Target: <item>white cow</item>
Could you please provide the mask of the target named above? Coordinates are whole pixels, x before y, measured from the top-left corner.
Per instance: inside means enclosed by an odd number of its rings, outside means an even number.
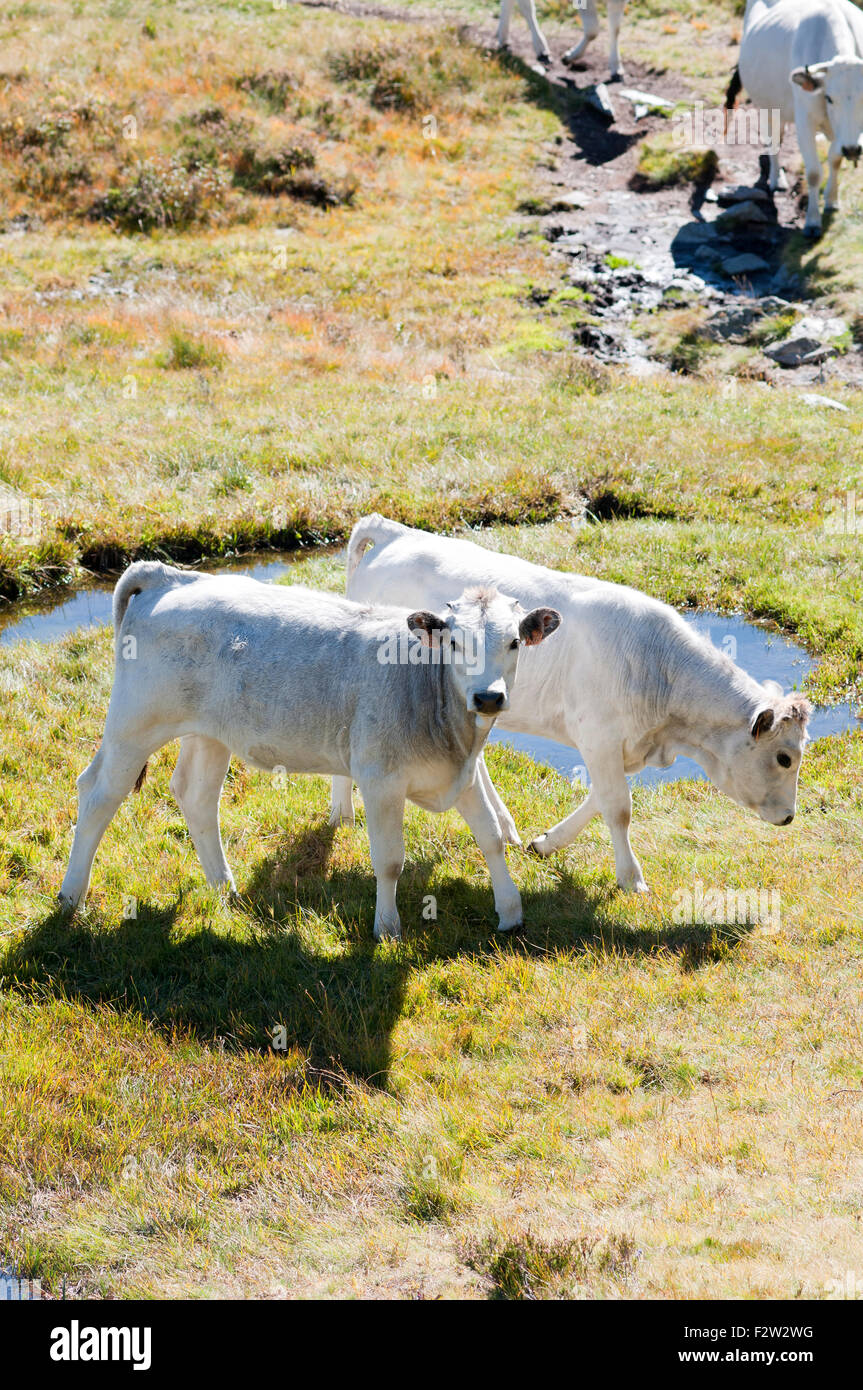
[[[805,745],[809,703],[796,693],[784,697],[775,682],[758,683],[698,634],[671,608],[629,587],[555,571],[460,540],[430,535],[373,515],[356,523],[349,544],[347,593],[356,600],[438,604],[443,595],[467,584],[494,583],[531,606],[541,594],[564,618],[556,640],[524,655],[509,707],[497,721],[501,728],[552,739],[578,748],[590,776],[589,794],[572,814],[533,841],[531,847],[544,857],[568,845],[596,814],[603,814],[613,842],[618,885],[628,890],[647,891],[643,873],[630,845],[631,797],[626,777],[648,765],[667,767],[679,753],[695,759],[721,791],[771,824],[786,825],[794,818],[798,772]],[[511,816],[492,786],[484,766],[479,769],[507,840],[520,843]],[[336,777],[333,788],[333,815],[349,808],[350,783]]]
[[[748,0],[737,72],[732,80],[726,104],[732,107],[742,84],[755,106],[769,113],[778,112],[779,131],[770,152],[770,187],[776,189],[779,178],[779,140],[785,127],[794,123],[806,173],[808,201],[804,233],[815,238],[821,231],[819,200],[822,172],[816,140],[819,131],[829,139],[829,174],[825,192],[825,212],[838,207],[838,175],[843,156],[856,163],[860,155],[863,126],[863,13],[849,0]]]
[[[587,47],[599,34],[599,24],[596,0],[585,0],[577,5],[584,33],[581,41],[563,55],[562,62],[569,64],[579,59]],[[625,4],[625,0],[608,0],[608,7],[611,81],[623,81],[624,74],[619,57],[618,38]],[[518,5],[528,25],[535,52],[539,61],[546,64],[551,63],[551,54],[537,22],[535,0],[518,0]],[[501,8],[497,39],[500,47],[506,47],[514,0],[501,0]]]
[[[96,847],[124,797],[142,782],[149,755],[178,737],[182,746],[170,786],[184,815],[209,884],[235,887],[219,835],[219,799],[232,753],[255,768],[356,778],[363,796],[377,890],[375,936],[400,935],[395,889],[404,863],[403,815],[406,798],[434,812],[456,806],[471,828],[489,866],[501,930],[521,923],[521,897],[506,868],[503,837],[476,765],[497,713],[506,709],[521,646],[540,643],[561,621],[548,607],[525,614],[516,601],[491,590],[474,590],[442,608],[442,617],[427,611],[363,606],[300,586],[274,587],[240,576],[202,576],[155,562],[139,562],[123,573],[114,593],[115,677],[102,743],[91,764],[78,779],[79,817],[59,901],[72,910],[86,897]]]

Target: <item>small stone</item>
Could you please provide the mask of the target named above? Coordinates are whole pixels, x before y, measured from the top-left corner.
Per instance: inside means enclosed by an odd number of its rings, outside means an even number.
[[[682,225],[675,234],[672,244],[673,247],[693,246],[719,240],[719,232],[714,223],[694,221]]]
[[[674,104],[669,100],[638,89],[622,88],[620,94],[637,107],[642,106],[648,110],[672,109]]]
[[[769,263],[753,253],[743,253],[722,262],[722,272],[730,277],[748,274],[756,274],[769,269]]]
[[[816,364],[836,354],[836,349],[827,345],[814,338],[798,334],[764,350],[764,355],[782,367],[788,368],[809,364]]]
[[[752,223],[767,224],[770,219],[761,206],[755,200],[747,200],[727,207],[717,215],[716,223],[724,229]]]
[[[801,399],[808,404],[814,407],[821,407],[833,409],[845,412],[849,412],[849,407],[843,403],[831,398],[815,393],[802,393]]]
[[[719,190],[715,197],[719,204],[724,208],[751,201],[766,204],[770,203],[771,199],[768,191],[763,188],[755,186],[749,186],[726,186]]]
[[[588,89],[585,98],[586,104],[599,116],[609,124],[613,123],[616,119],[616,114],[605,83],[600,83]]]
[[[588,204],[589,200],[580,192],[574,190],[565,194],[555,197],[552,204],[552,211],[558,211],[562,212],[572,210],[580,210],[585,208]]]

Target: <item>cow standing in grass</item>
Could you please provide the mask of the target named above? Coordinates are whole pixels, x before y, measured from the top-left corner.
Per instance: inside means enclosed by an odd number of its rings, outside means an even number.
[[[599,34],[597,0],[585,0],[576,5],[582,24],[583,36],[579,43],[564,53],[562,60],[566,65],[579,61],[588,46]],[[618,39],[625,4],[625,0],[608,0],[608,9],[611,81],[621,81],[624,76],[619,54]],[[519,7],[528,25],[535,53],[540,62],[547,65],[552,61],[549,49],[537,22],[535,0],[518,0]],[[500,46],[505,48],[508,42],[509,28],[515,0],[502,0],[497,38]]]
[[[770,152],[770,187],[775,190],[779,181],[779,146],[784,128],[794,123],[806,173],[808,197],[804,234],[817,238],[822,228],[819,200],[822,172],[816,139],[819,132],[827,137],[829,173],[825,193],[825,213],[837,209],[839,170],[844,157],[857,164],[863,145],[863,13],[848,0],[748,0],[738,66],[728,90],[726,107],[733,108],[742,87],[756,107],[769,113],[778,112],[778,126]]]
[[[795,815],[798,772],[807,738],[808,701],[796,694],[783,695],[778,684],[756,681],[696,632],[671,608],[629,587],[547,569],[461,540],[434,536],[372,514],[355,525],[348,548],[347,592],[353,599],[377,602],[392,600],[436,606],[442,595],[469,584],[496,584],[531,606],[541,593],[564,618],[561,634],[553,641],[525,654],[509,704],[497,722],[504,729],[553,739],[578,749],[590,775],[590,791],[574,812],[532,842],[531,848],[544,857],[568,845],[595,815],[602,814],[612,838],[618,885],[627,890],[646,891],[645,877],[630,844],[631,796],[626,777],[648,766],[668,767],[679,753],[695,759],[721,791],[771,824],[788,825]],[[478,769],[506,840],[520,843],[513,820],[481,764]],[[349,806],[350,782],[336,778],[333,789],[333,817]]]
[[[100,750],[78,780],[79,816],[60,901],[71,910],[86,897],[95,850],[122,800],[142,779],[148,757],[177,737],[182,743],[171,786],[186,820],[209,884],[235,887],[219,835],[219,798],[232,753],[258,769],[333,775],[357,780],[363,796],[377,891],[375,936],[400,935],[395,889],[404,863],[403,817],[406,798],[437,813],[455,806],[466,819],[489,865],[501,930],[521,924],[521,897],[507,870],[499,822],[476,766],[495,717],[507,707],[521,647],[538,644],[559,625],[559,615],[544,606],[526,614],[515,600],[485,588],[441,605],[441,613],[361,606],[343,598],[294,586],[270,586],[242,576],[200,576],[153,561],[133,564],[120,579],[114,593],[115,679]]]

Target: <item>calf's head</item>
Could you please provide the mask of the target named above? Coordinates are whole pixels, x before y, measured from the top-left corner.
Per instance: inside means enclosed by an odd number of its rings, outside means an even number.
[[[825,114],[834,138],[841,148],[843,155],[856,163],[863,149],[863,60],[856,58],[835,58],[830,61],[793,69],[790,79],[805,91],[818,98],[825,108]]]
[[[766,682],[763,687],[765,698],[763,704],[752,712],[746,726],[729,740],[713,779],[727,795],[771,824],[788,825],[795,816],[798,775],[808,737],[806,727],[811,711],[810,701],[797,694],[782,695],[780,687],[773,682]]]
[[[515,680],[520,647],[537,645],[560,625],[560,614],[552,608],[538,608],[526,613],[518,602],[495,589],[467,589],[459,599],[448,604],[444,617],[422,610],[407,617],[408,627],[419,635],[425,647],[441,649],[439,660],[450,668],[452,679],[469,712],[492,719],[508,709],[510,691]]]

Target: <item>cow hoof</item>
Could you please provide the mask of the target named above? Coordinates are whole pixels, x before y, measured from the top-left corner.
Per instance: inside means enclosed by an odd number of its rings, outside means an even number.
[[[496,930],[499,935],[510,937],[517,937],[522,935],[525,930],[525,924],[523,920],[509,926],[498,925]]]
[[[809,240],[816,240],[820,238],[822,234],[822,230],[820,226],[806,226],[803,230],[803,235]]]
[[[622,883],[618,882],[618,888],[624,892],[638,894],[649,894],[650,890],[644,879],[639,879],[629,883]]]
[[[553,60],[551,53],[543,53],[538,55],[537,56],[537,61],[544,66],[550,66]]]
[[[618,72],[610,75],[608,81],[609,85],[623,82],[625,79],[625,74],[622,70]]]
[[[68,895],[64,895],[61,891],[57,896],[58,909],[65,915],[70,915],[75,912],[77,905],[76,901]]]
[[[401,939],[401,929],[400,922],[392,923],[376,922],[374,928],[374,936],[377,941],[395,941]]]
[[[355,818],[353,812],[348,815],[338,811],[332,811],[328,819],[328,826],[333,827],[346,826],[353,827],[355,823]]]
[[[541,858],[549,857],[551,851],[543,847],[542,842],[546,837],[543,835],[529,842],[526,847],[527,852]]]

